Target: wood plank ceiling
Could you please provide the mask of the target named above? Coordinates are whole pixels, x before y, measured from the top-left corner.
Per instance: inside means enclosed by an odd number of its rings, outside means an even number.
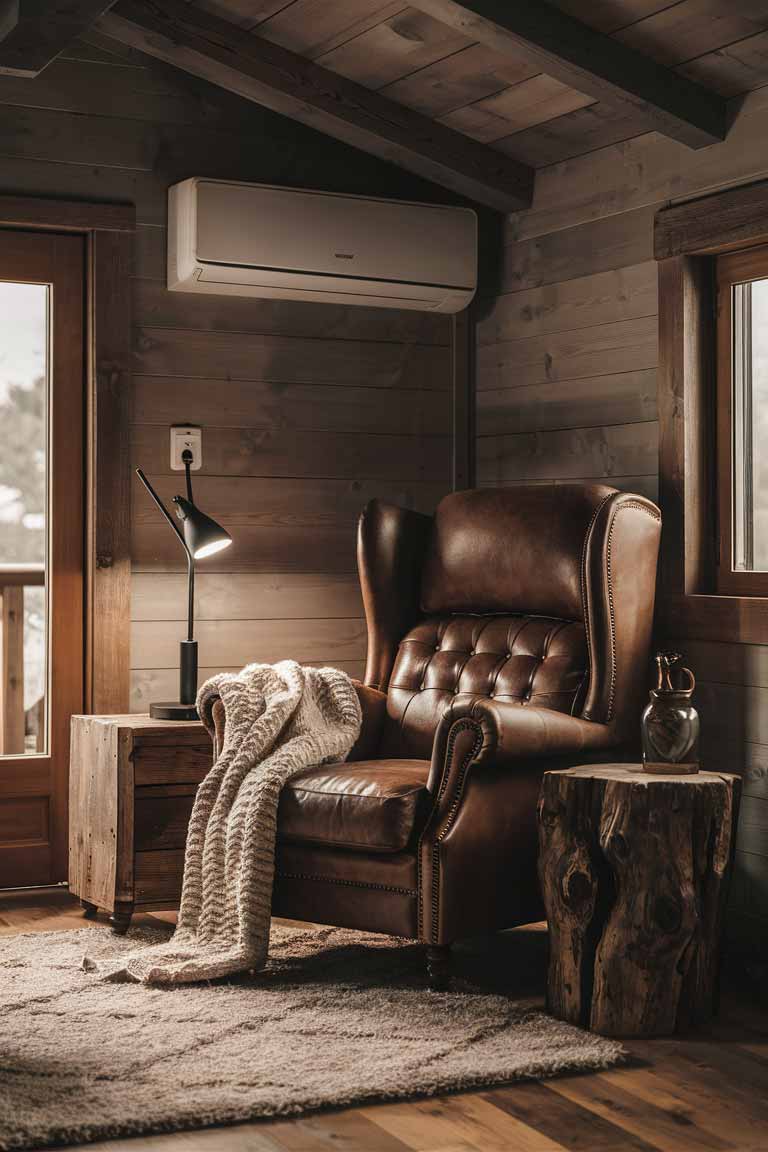
[[[35,77],[78,36],[87,30],[99,16],[110,8],[114,0],[0,0],[0,75]]]
[[[527,165],[541,167],[646,132],[647,124],[639,112],[598,100],[540,71],[525,52],[498,52],[471,39],[416,7],[394,0],[195,0],[195,5],[360,84]],[[613,40],[637,50],[655,62],[729,99],[768,83],[768,2],[757,0],[551,0],[556,7]]]
[[[768,82],[768,0],[514,0],[339,0],[129,0],[0,0],[0,70],[34,77],[76,35],[93,22],[102,33],[427,178],[478,203],[506,211],[530,207],[535,169],[655,130],[690,147],[699,149],[725,138],[743,94]]]

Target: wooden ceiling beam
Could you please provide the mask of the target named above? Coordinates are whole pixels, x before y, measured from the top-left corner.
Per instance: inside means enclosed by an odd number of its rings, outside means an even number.
[[[534,172],[531,168],[290,51],[178,0],[123,0],[98,23],[103,34],[425,178],[477,202],[505,213],[530,206]]]
[[[524,54],[546,73],[582,93],[624,108],[628,105],[641,113],[649,131],[654,130],[696,149],[725,139],[729,122],[725,99],[659,64],[630,47],[604,35],[543,0],[409,0],[412,5],[475,41],[481,42],[501,53]]]
[[[35,77],[78,36],[107,11],[114,1],[98,0],[0,0],[0,75]]]

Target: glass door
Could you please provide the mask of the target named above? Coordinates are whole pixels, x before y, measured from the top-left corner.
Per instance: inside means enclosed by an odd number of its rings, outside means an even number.
[[[66,879],[66,822],[70,716],[83,709],[83,648],[85,289],[85,240],[80,236],[0,230],[0,888],[51,883]]]

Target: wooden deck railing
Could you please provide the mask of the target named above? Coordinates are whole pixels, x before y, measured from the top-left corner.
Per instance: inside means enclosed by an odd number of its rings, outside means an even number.
[[[23,591],[25,587],[42,586],[45,582],[45,564],[23,564],[0,564],[0,754],[23,754],[25,750],[24,667],[24,612]],[[37,750],[42,751],[42,730],[38,733]]]

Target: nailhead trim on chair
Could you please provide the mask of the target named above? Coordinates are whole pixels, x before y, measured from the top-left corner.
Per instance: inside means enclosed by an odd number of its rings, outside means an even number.
[[[582,609],[585,627],[587,645],[588,672],[587,683],[591,685],[593,668],[592,653],[592,630],[586,589],[587,585],[587,560],[589,544],[593,528],[602,509],[614,497],[612,492],[609,496],[605,497],[595,509],[589,523],[583,542],[581,559],[580,574]]]
[[[660,514],[639,501],[627,501],[617,507],[612,517],[608,533],[606,553],[606,577],[608,596],[611,651],[611,674],[608,706],[606,716],[606,722],[612,720],[615,700],[616,662],[615,612],[611,574],[611,553],[613,533],[618,513],[625,509],[636,509],[644,512],[657,521],[661,520]],[[585,536],[582,549],[581,572],[581,595],[587,642],[587,652],[590,680],[592,673],[592,632],[586,593],[587,574],[586,570],[588,547],[593,527],[604,506],[616,495],[612,494],[603,499],[594,511]]]
[[[384,891],[414,897],[418,895],[417,891],[406,888],[373,883],[367,883],[338,878],[319,875],[286,873],[277,871],[276,875],[278,879],[284,879],[308,881],[316,881],[344,886],[348,886],[372,890]]]
[[[449,772],[445,771],[445,765],[450,758],[455,741],[454,731],[463,731],[471,725],[469,720],[455,725],[450,731],[444,761],[444,769],[434,806],[439,806],[448,784]],[[418,926],[419,936],[422,937],[423,921],[423,915],[422,902],[420,898],[418,912]],[[421,891],[421,841],[418,850],[417,863],[419,891]]]
[[[475,741],[470,751],[460,767],[457,782],[457,792],[443,827],[433,840],[432,883],[432,892],[431,903],[432,913],[431,942],[436,944],[438,937],[439,899],[439,875],[440,871],[439,848],[441,842],[453,826],[461,803],[464,783],[468,769],[482,746],[483,734],[476,723],[469,718],[456,722],[450,730],[447,744],[444,764],[448,765],[451,761],[456,739],[461,732],[471,729],[476,731]],[[447,788],[450,772],[445,770],[435,805],[439,804]],[[419,936],[423,936],[423,923],[422,904],[419,900],[418,923]],[[419,851],[419,873],[421,855]]]

